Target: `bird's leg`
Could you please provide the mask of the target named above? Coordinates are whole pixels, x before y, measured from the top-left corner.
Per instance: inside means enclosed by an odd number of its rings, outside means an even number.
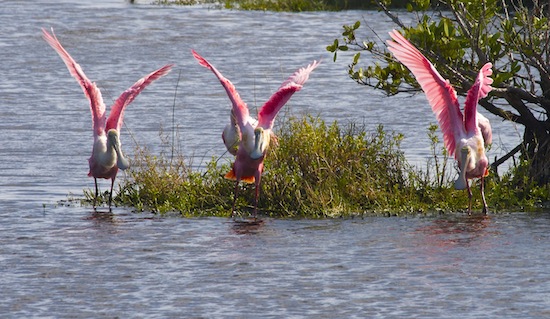
[[[259,195],[260,188],[261,172],[260,170],[259,174],[256,174],[255,179],[255,191],[254,208],[253,217],[255,221],[257,218],[257,207]]]
[[[109,211],[111,211],[112,196],[114,183],[115,181],[115,177],[112,178],[110,193],[109,196],[109,204],[108,202]]]
[[[95,211],[96,208],[96,204],[98,196],[98,189],[97,178],[94,177],[95,187],[95,196],[93,202],[93,207]]]
[[[485,216],[488,212],[488,208],[484,194],[484,178],[482,175],[481,179],[481,183],[480,187],[482,200],[483,204],[483,214],[485,214]]]
[[[238,179],[235,185],[234,196],[234,198],[232,208],[232,212],[231,217],[234,218],[235,216],[235,208],[238,192],[239,181]]]
[[[259,185],[256,185],[255,190],[254,208],[253,215],[254,220],[256,220],[257,216],[257,206],[259,190]]]
[[[467,184],[467,189],[469,201],[468,208],[468,215],[471,215],[472,199],[472,194],[469,183],[467,181],[466,186]]]

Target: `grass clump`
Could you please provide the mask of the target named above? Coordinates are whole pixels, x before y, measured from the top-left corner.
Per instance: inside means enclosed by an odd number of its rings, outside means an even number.
[[[494,175],[490,175],[486,181],[486,188],[490,193],[490,197],[489,208],[495,210],[512,210],[531,211],[550,208],[550,185],[537,185],[533,180],[529,178],[529,169],[531,166],[528,160],[522,160],[511,168],[501,177]]]
[[[399,147],[402,135],[388,135],[381,126],[369,135],[363,127],[352,124],[342,128],[335,122],[329,126],[320,118],[306,117],[299,120],[294,119],[286,123],[279,135],[279,146],[270,153],[267,158],[261,205],[270,211],[283,211],[286,216],[337,216],[349,213],[392,206],[393,196],[387,196],[407,187],[407,163]]]
[[[407,161],[401,147],[404,135],[386,132],[380,124],[374,132],[368,132],[364,127],[351,123],[343,128],[335,122],[329,125],[319,118],[306,117],[287,122],[279,134],[279,146],[266,158],[266,171],[264,175],[261,205],[266,211],[283,212],[283,216],[318,217],[332,217],[362,214],[387,215],[410,214],[463,210],[467,207],[468,199],[465,192],[455,191],[453,187],[454,175],[449,175],[448,154],[438,151],[443,148],[435,133],[437,126],[430,127],[429,135],[432,142],[433,157],[428,163],[425,171],[413,167]],[[481,203],[480,194],[474,194],[474,199]]]
[[[231,204],[232,194],[231,188],[224,181],[222,172],[228,169],[228,166],[216,166],[214,159],[209,163],[205,172],[193,171],[190,164],[183,155],[178,154],[172,158],[163,154],[159,156],[154,156],[146,149],[138,148],[129,173],[129,177],[121,187],[117,199],[124,205],[132,206],[139,210],[149,209],[155,212],[164,213],[171,211],[177,211],[186,216],[200,216],[204,215],[215,216],[224,216],[229,213],[227,208]]]
[[[404,135],[385,132],[382,126],[371,132],[353,122],[343,127],[335,122],[329,125],[317,117],[307,116],[285,121],[277,132],[278,140],[272,147],[266,157],[258,205],[260,214],[275,217],[294,217],[317,218],[359,215],[390,215],[461,211],[465,211],[469,202],[466,192],[454,190],[453,186],[456,170],[447,163],[455,161],[449,158],[435,134],[437,127],[430,127],[428,134],[432,142],[432,157],[424,170],[410,166],[400,146]],[[176,211],[185,216],[230,216],[235,183],[222,178],[230,168],[230,162],[219,164],[217,158],[212,158],[203,169],[195,171],[183,155],[169,156],[165,153],[155,157],[146,149],[137,149],[128,177],[122,185],[115,199],[116,203],[134,207],[138,210],[150,210],[161,213]],[[514,171],[500,178],[492,174],[486,181],[486,196],[491,211],[542,207],[549,201],[550,188],[529,184],[521,175],[522,166],[517,166]],[[251,211],[254,197],[254,185],[241,183],[236,208],[238,212]],[[471,187],[474,195],[473,209],[482,207],[477,179]]]
[[[334,10],[334,7],[330,6],[323,0],[289,0],[285,1],[269,0],[225,0],[224,5],[226,9],[255,10],[271,11],[290,12],[315,11],[323,11]]]

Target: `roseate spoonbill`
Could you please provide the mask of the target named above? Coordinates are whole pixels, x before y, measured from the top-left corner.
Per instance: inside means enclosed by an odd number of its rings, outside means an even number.
[[[460,109],[456,92],[449,82],[442,77],[428,59],[402,35],[394,29],[390,34],[393,40],[388,40],[389,49],[397,59],[405,65],[414,75],[425,94],[438,121],[444,136],[444,143],[448,153],[458,161],[459,171],[459,176],[454,185],[455,189],[467,189],[469,198],[468,214],[471,214],[471,205],[472,195],[468,179],[481,178],[480,188],[483,204],[483,213],[487,213],[488,209],[484,194],[484,177],[488,175],[488,159],[485,153],[485,147],[492,143],[492,136],[491,127],[488,119],[476,111],[479,100],[486,97],[492,89],[491,85],[493,81],[490,77],[492,73],[492,63],[487,63],[481,68],[473,85],[468,91],[464,108],[464,115]]]
[[[63,47],[56,37],[52,29],[51,35],[44,29],[42,29],[44,39],[60,56],[66,65],[71,75],[75,78],[82,88],[90,103],[92,119],[94,142],[91,156],[89,159],[89,171],[88,176],[93,177],[95,184],[95,196],[93,206],[96,207],[96,202],[98,195],[97,178],[111,179],[111,186],[109,198],[109,210],[111,207],[113,186],[119,168],[125,171],[130,165],[129,161],[124,157],[119,136],[121,127],[123,122],[123,114],[125,109],[137,96],[141,91],[154,81],[167,74],[171,70],[172,64],[166,65],[142,78],[121,94],[111,107],[111,111],[107,119],[105,112],[106,108],[101,93],[96,84],[90,81],[84,73],[82,69]]]
[[[239,182],[255,183],[254,218],[257,214],[257,205],[261,176],[263,170],[264,158],[270,143],[274,121],[277,114],[295,92],[299,91],[308,79],[311,72],[318,66],[320,62],[314,61],[305,68],[301,68],[288,78],[261,108],[258,114],[258,121],[251,117],[246,103],[242,100],[233,84],[227,79],[212,65],[195,51],[191,50],[193,55],[201,65],[211,70],[216,76],[225,89],[232,104],[231,123],[227,125],[222,136],[229,151],[233,153],[231,149],[236,141],[239,145],[235,151],[236,158],[230,172],[226,174],[225,178],[236,181],[232,211],[234,216]]]

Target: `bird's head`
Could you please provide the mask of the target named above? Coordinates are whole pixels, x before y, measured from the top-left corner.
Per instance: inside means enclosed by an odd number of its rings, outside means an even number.
[[[262,127],[257,127],[254,131],[254,147],[249,156],[253,159],[259,159],[264,156],[269,146],[270,140],[270,130],[261,128]]]
[[[119,132],[115,129],[110,129],[107,134],[107,140],[108,146],[112,146],[114,149],[117,155],[117,167],[122,170],[124,170],[130,167],[130,163],[129,162],[124,156],[122,151],[121,146],[119,135]]]

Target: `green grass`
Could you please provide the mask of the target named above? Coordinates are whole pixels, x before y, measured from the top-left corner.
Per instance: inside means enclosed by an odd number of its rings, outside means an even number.
[[[387,195],[395,191],[407,188],[407,165],[403,153],[398,149],[402,135],[387,135],[380,126],[375,132],[368,133],[365,129],[354,124],[341,128],[335,123],[328,125],[319,118],[308,117],[301,119],[293,119],[286,123],[279,135],[279,145],[267,158],[261,206],[276,215],[280,212],[285,216],[300,216],[317,217],[346,215],[353,212],[357,213],[392,206],[392,200]]]
[[[177,154],[172,161],[166,155],[154,156],[146,149],[137,149],[132,168],[129,173],[129,177],[121,187],[116,199],[122,204],[134,207],[138,210],[149,210],[162,213],[170,211],[177,211],[186,216],[200,216],[204,215],[215,216],[228,216],[232,197],[232,186],[223,179],[223,173],[229,166],[216,166],[215,161],[211,161],[204,172],[190,170],[191,166],[183,155]]]
[[[453,184],[456,173],[453,159],[448,158],[435,134],[436,126],[429,127],[427,134],[432,143],[432,156],[425,169],[413,167],[408,163],[400,146],[403,135],[385,132],[382,125],[372,132],[354,123],[343,125],[336,123],[328,124],[316,117],[307,116],[303,118],[292,118],[282,123],[282,127],[277,130],[278,142],[273,144],[266,158],[258,207],[260,214],[280,218],[298,217],[305,218],[345,217],[359,215],[399,215],[465,212],[468,202],[466,191],[454,191]],[[133,207],[139,211],[148,210],[160,213],[178,212],[185,216],[230,216],[235,182],[222,178],[230,168],[229,163],[212,158],[201,171],[192,170],[189,160],[181,154],[166,154],[154,155],[146,149],[137,148],[127,177],[119,189],[114,200],[116,204]],[[531,210],[543,206],[549,201],[550,188],[534,186],[521,178],[523,166],[519,165],[501,178],[490,174],[486,184],[486,195],[491,212],[518,210]],[[254,185],[241,184],[236,209],[245,216],[251,211],[254,197]],[[482,211],[478,180],[472,186],[474,196],[473,211]],[[94,193],[87,190],[86,197],[90,201]]]
[[[225,8],[229,9],[252,10],[277,11],[290,12],[313,11],[322,11],[335,10],[333,6],[329,6],[324,0],[289,0],[285,1],[267,0],[225,0],[224,3]]]

